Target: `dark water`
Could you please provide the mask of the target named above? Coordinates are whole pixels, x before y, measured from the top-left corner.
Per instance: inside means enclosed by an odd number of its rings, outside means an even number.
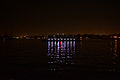
[[[50,79],[58,79],[56,80],[63,79],[79,79],[90,80],[94,79],[95,80],[114,79],[119,78],[120,68],[120,44],[118,40],[93,40],[73,41],[51,41],[31,40],[7,40],[5,41],[0,41],[0,48],[1,72],[2,80],[31,80]]]

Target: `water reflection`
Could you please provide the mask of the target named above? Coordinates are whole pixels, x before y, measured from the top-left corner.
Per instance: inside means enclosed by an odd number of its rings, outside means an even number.
[[[112,59],[113,63],[112,61],[113,65],[113,67],[112,71],[117,72],[115,71],[119,71],[118,64],[118,40],[116,38],[113,42],[113,54]]]
[[[64,39],[48,40],[48,54],[49,60],[48,62],[49,66],[49,70],[55,71],[58,70],[62,70],[66,69],[65,66],[71,64],[69,65],[74,64],[73,59],[73,58],[75,54],[76,52],[76,54],[79,53],[80,53],[80,49],[81,49],[85,50],[84,49],[83,46],[87,47],[86,46],[86,44],[90,43],[88,42],[82,43],[85,41],[75,41],[71,39],[66,38],[64,41]],[[107,71],[109,70],[115,72],[120,71],[119,68],[119,53],[118,44],[119,40],[115,39],[116,40],[112,40],[112,48],[113,54],[111,56],[107,56],[107,58],[104,54],[100,56],[103,56],[108,60],[109,58],[112,59],[112,66],[110,63],[110,66],[109,67],[105,66],[107,67]],[[83,64],[84,62],[85,61],[94,59],[94,57],[95,56],[87,51],[88,52],[84,55],[82,55],[85,52],[83,51],[82,53],[82,50],[81,51],[82,58],[83,56],[84,58],[79,59],[84,61],[83,62],[81,61]],[[87,61],[89,62],[84,64],[90,65],[92,65],[88,63],[91,61]],[[111,63],[111,60],[109,60],[109,62],[104,63],[107,64],[110,62]],[[98,63],[96,64],[98,64],[100,63],[95,61],[94,64]],[[104,71],[104,68],[102,69],[103,68],[99,69]],[[98,54],[101,54],[101,52],[98,52]],[[78,54],[79,58],[81,56]],[[87,57],[91,59],[89,59],[85,58]],[[94,56],[88,56],[91,55],[92,55]],[[111,46],[106,46],[109,47]],[[97,69],[96,66],[95,68]],[[102,66],[101,64],[100,66]],[[111,41],[110,42],[111,44]],[[97,46],[97,43],[96,44]],[[104,45],[103,46],[104,48]],[[93,67],[94,69],[94,66]]]
[[[75,41],[71,40],[68,40],[68,37],[67,40],[53,40],[55,41],[51,40],[52,41],[48,40],[48,53],[49,61],[48,62],[49,66],[49,70],[54,70],[52,71],[59,70],[64,70],[64,67],[62,67],[68,64],[74,64],[73,60],[72,60],[75,53]]]
[[[117,57],[118,55],[118,40],[114,40],[114,45],[113,49],[114,53],[113,51],[113,57]]]

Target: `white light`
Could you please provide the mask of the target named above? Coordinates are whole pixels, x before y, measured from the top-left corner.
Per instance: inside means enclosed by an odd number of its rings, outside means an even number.
[[[19,37],[16,37],[16,39],[19,39]]]
[[[66,38],[63,39],[66,40]]]
[[[56,38],[53,39],[56,40]]]
[[[63,38],[60,39],[63,40]]]
[[[53,40],[53,38],[50,39]]]
[[[53,63],[52,61],[51,63]]]
[[[50,40],[50,38],[47,39]]]
[[[70,56],[67,56],[67,58],[70,58]]]

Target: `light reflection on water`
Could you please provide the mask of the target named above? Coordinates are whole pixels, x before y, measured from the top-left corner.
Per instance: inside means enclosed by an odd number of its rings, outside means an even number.
[[[120,56],[119,51],[120,53],[120,48],[119,43],[120,45],[120,40],[97,40],[90,40],[84,41],[84,40],[77,43],[76,41],[66,41],[68,40],[63,41],[59,41],[55,40],[56,41],[50,41],[50,40],[46,42],[46,41],[43,42],[39,40],[8,40],[4,41],[0,41],[1,61],[2,61],[1,66],[3,66],[2,70],[5,71],[7,66],[8,69],[6,69],[10,72],[9,75],[14,72],[16,77],[16,72],[21,78],[21,74],[20,76],[19,73],[25,75],[27,72],[28,74],[32,73],[36,75],[34,72],[39,72],[43,74],[48,69],[48,65],[46,64],[49,64],[49,70],[55,71],[57,70],[62,71],[66,72],[64,71],[72,65],[72,69],[78,72],[81,70],[85,71],[85,68],[89,68],[89,69],[86,70],[89,71],[90,67],[88,66],[92,64],[93,65],[97,63],[99,67],[97,68],[97,65],[91,67],[96,68],[102,70],[107,69],[106,71],[115,72],[120,72]],[[9,65],[6,64],[6,60],[8,60]],[[46,53],[47,50],[48,56],[45,55]],[[76,65],[76,63],[78,67],[74,67],[73,66]],[[49,61],[46,60],[49,58]],[[67,65],[67,67],[63,66],[66,65]],[[73,72],[71,73],[76,73],[77,72]],[[84,64],[85,62],[85,66],[84,68]],[[104,62],[103,63],[103,64],[100,63]],[[71,69],[71,68],[69,69],[70,71]],[[12,75],[13,76],[14,74],[13,73]],[[75,74],[73,74],[74,77]],[[111,49],[112,47],[112,51]],[[112,52],[112,56],[111,54]],[[74,68],[78,68],[76,69]],[[79,73],[78,75],[80,75]],[[79,65],[81,66],[78,66]],[[78,69],[79,68],[79,71]],[[82,74],[82,71],[81,72]],[[6,72],[5,73],[6,75]]]
[[[119,69],[117,65],[119,65],[118,57],[119,59],[118,54],[119,56],[118,51],[118,40],[116,38],[113,43],[113,54],[112,58],[113,62],[111,63],[113,63],[113,67],[112,71],[117,72],[115,71],[119,71]]]
[[[89,68],[88,65],[92,66],[93,67],[88,70],[98,67],[97,69],[108,69],[105,71],[120,71],[120,56],[119,52],[120,50],[119,43],[120,45],[120,40],[84,40],[79,42],[72,40],[63,40],[65,39],[58,41],[57,39],[55,40],[48,40],[47,43],[49,45],[46,45],[46,41],[44,42],[37,40],[38,41],[28,40],[6,40],[4,44],[1,40],[0,48],[1,46],[0,50],[5,54],[0,54],[6,56],[6,52],[10,57],[9,62],[17,64],[25,62],[26,63],[31,63],[31,64],[36,62],[36,64],[44,65],[43,64],[43,63],[45,64],[49,64],[49,70],[65,70],[64,65],[69,67],[70,66],[78,65],[80,70],[83,70],[84,67]],[[43,55],[46,54],[46,50],[48,55],[49,56]],[[47,62],[47,61],[48,57],[49,59],[48,63]],[[73,69],[77,67],[72,67]],[[15,56],[16,57],[11,57],[11,56]],[[44,47],[42,45],[43,43]],[[34,45],[35,47],[32,46]],[[112,51],[111,49],[112,47]],[[84,66],[85,64],[85,67]]]
[[[75,54],[75,41],[48,41],[48,55],[49,59],[48,63],[50,66],[49,70],[62,70],[65,69],[61,66],[68,64],[74,64],[73,60],[72,62],[73,54]],[[54,43],[54,47],[53,45]]]
[[[84,50],[88,48],[89,50],[90,45],[86,44],[89,42],[85,41],[81,41],[77,43],[75,42],[77,41],[68,40],[68,39],[64,41],[63,40],[61,41],[58,40],[52,41],[49,40],[48,43],[48,55],[49,59],[48,63],[50,67],[49,66],[49,70],[62,70],[65,68],[62,66],[69,64],[75,64],[74,60],[72,59],[75,58],[76,58],[76,52],[77,53],[79,53],[78,55],[77,56],[80,56],[81,54],[85,55],[82,53],[80,53],[82,51],[79,52],[79,50],[84,48]],[[112,52],[111,50],[112,55],[111,58],[112,56],[112,61],[109,67],[108,66],[108,70],[103,70],[106,71],[111,71],[116,72],[114,71],[119,71],[118,65],[119,66],[118,54],[119,56],[118,51],[119,53],[118,48],[118,40],[113,40],[112,42],[110,41],[112,44]],[[86,62],[88,60],[88,62],[90,62],[89,60],[90,58],[91,59],[95,58],[96,60],[97,57],[102,59],[98,59],[98,60],[102,60],[103,57],[105,61],[106,60],[108,60],[104,58],[108,58],[106,56],[106,54],[102,55],[103,56],[99,55],[101,56],[96,56],[96,58],[95,57],[94,55],[90,57],[91,56],[88,56],[92,53],[89,53],[89,51],[86,53],[89,54],[89,55],[83,56],[79,58],[86,57],[84,58],[88,57],[89,59],[87,59],[86,58]],[[98,52],[98,54],[102,53],[102,51],[100,52]],[[98,47],[94,49],[101,48],[99,47],[95,46]],[[84,61],[82,62],[83,64],[84,62]],[[94,62],[97,63],[97,61]],[[80,62],[82,61],[77,61]],[[97,44],[99,44],[98,42]],[[92,44],[91,46],[93,46]],[[108,47],[110,47],[109,45]],[[81,58],[80,60],[82,60]],[[108,62],[110,62],[109,60]],[[90,64],[86,64],[88,65]],[[104,64],[103,66],[105,66]],[[99,62],[98,63],[99,65]],[[113,68],[110,68],[111,67]]]

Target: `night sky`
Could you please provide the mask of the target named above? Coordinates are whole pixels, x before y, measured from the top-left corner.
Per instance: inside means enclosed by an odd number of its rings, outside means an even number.
[[[63,0],[65,1],[59,0],[41,0],[25,1],[21,2],[23,1],[16,2],[9,0],[8,2],[6,1],[0,3],[1,5],[1,18],[2,20],[0,26],[0,33],[22,34],[27,34],[25,33],[32,34],[40,34],[55,33],[59,32],[60,33],[92,33],[105,34],[117,32],[120,32],[120,7],[119,3],[114,0],[110,1],[106,0],[82,0],[81,1],[79,0],[79,2],[74,0]]]

